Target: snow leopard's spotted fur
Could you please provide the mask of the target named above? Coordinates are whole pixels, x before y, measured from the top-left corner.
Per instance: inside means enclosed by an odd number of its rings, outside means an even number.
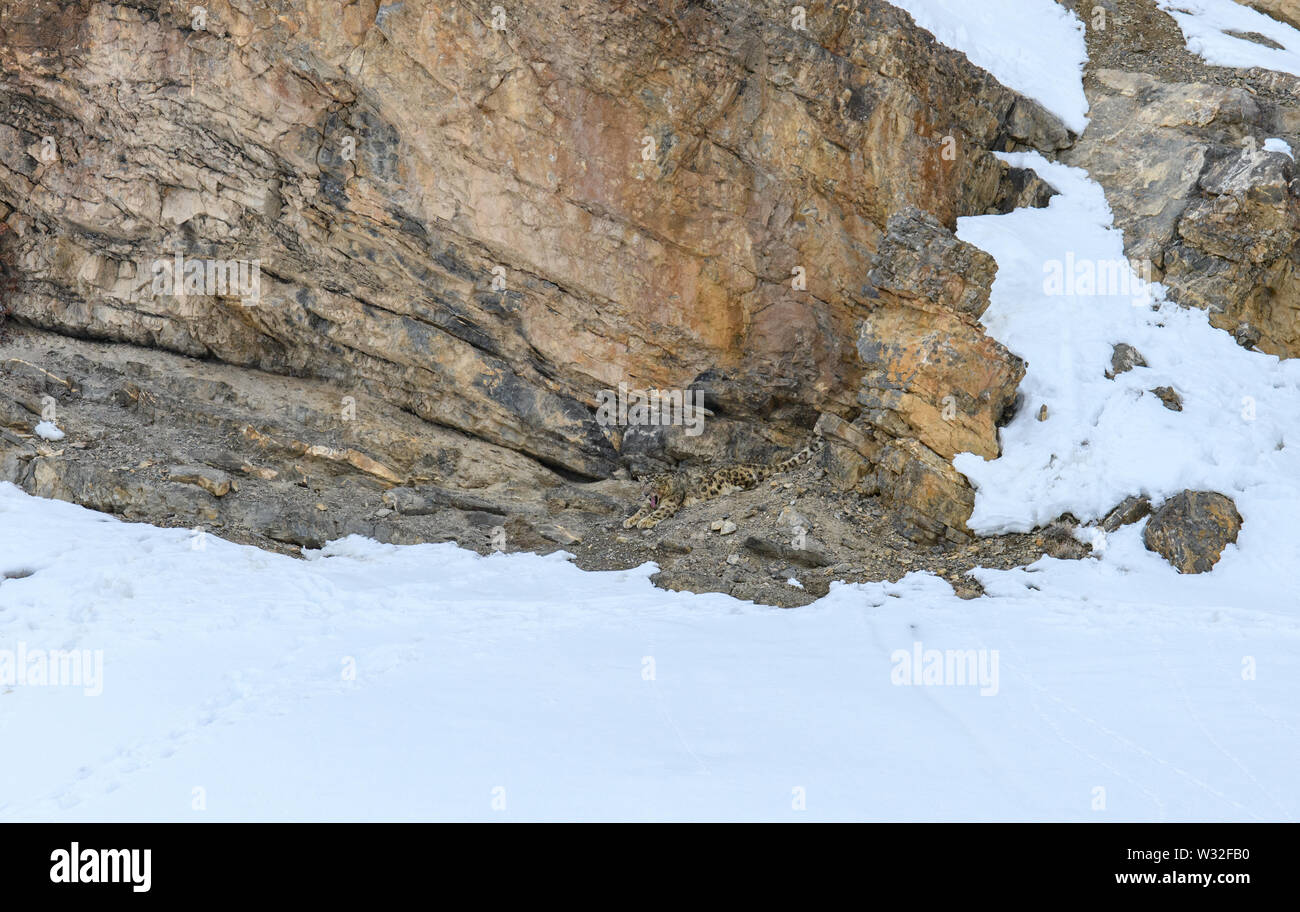
[[[770,476],[786,472],[803,464],[813,457],[825,443],[819,436],[797,453],[783,460],[769,464],[740,464],[709,471],[679,472],[651,476],[647,481],[640,508],[623,522],[623,528],[652,528],[684,507],[738,491],[752,488]]]

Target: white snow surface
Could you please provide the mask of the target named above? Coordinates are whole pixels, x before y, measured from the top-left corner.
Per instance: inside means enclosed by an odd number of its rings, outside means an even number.
[[[889,0],[890,4],[908,12],[919,26],[932,33],[940,43],[964,53],[972,63],[992,74],[1006,86],[1040,103],[1077,134],[1086,127],[1088,106],[1081,79],[1087,56],[1084,26],[1075,14],[1052,0]]]
[[[1119,564],[1044,560],[1025,570],[979,573],[992,597],[963,602],[938,578],[914,573],[897,584],[843,585],[804,610],[773,610],[722,596],[667,592],[650,585],[653,564],[624,572],[583,573],[560,555],[477,555],[449,544],[396,547],[350,536],[301,561],[206,536],[125,522],[66,503],[38,499],[0,483],[0,650],[102,650],[102,695],[74,686],[0,686],[0,722],[9,748],[0,759],[0,820],[1066,820],[1295,819],[1300,810],[1293,764],[1300,741],[1294,695],[1300,676],[1300,635],[1293,604],[1244,595],[1217,577],[1179,578],[1157,557],[1132,546],[1137,528],[1110,537],[1129,556]],[[977,687],[894,684],[895,653],[923,649],[997,651],[998,674],[989,697]],[[1260,670],[1253,680],[1242,675],[1246,655]]]
[[[1157,6],[1176,21],[1183,33],[1188,50],[1212,65],[1243,68],[1258,67],[1300,75],[1300,31],[1263,13],[1231,0],[1156,0]],[[1283,47],[1276,49],[1238,35],[1250,33],[1260,34]]]
[[[1147,494],[1158,502],[1182,489],[1215,490],[1235,499],[1246,521],[1236,549],[1230,548],[1216,572],[1232,573],[1245,552],[1288,566],[1300,566],[1300,535],[1295,520],[1300,502],[1300,363],[1242,349],[1227,333],[1210,326],[1206,313],[1167,301],[1162,285],[1131,286],[1118,294],[1045,294],[1046,264],[1125,264],[1121,233],[1113,227],[1102,189],[1081,170],[1050,162],[1037,153],[1000,154],[1012,165],[1032,168],[1060,192],[1046,208],[958,219],[958,236],[992,254],[1000,264],[983,321],[991,335],[1028,362],[1022,409],[1001,432],[1003,456],[990,462],[968,453],[954,458],[954,466],[972,480],[978,491],[971,527],[981,532],[1026,531],[1067,511],[1084,521],[1097,519],[1127,495]],[[1106,379],[1114,343],[1133,344],[1149,364]],[[1150,390],[1170,385],[1182,398],[1182,412],[1168,410]],[[1048,405],[1048,420],[1036,420],[1041,404]]]

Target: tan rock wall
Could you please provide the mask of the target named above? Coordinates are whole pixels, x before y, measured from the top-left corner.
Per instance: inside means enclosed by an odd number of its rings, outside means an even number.
[[[0,195],[16,238],[19,319],[60,332],[134,343],[276,372],[324,378],[387,400],[418,415],[586,476],[607,476],[619,455],[590,412],[596,391],[619,383],[684,388],[705,371],[723,371],[786,402],[853,414],[861,368],[855,343],[859,322],[877,299],[867,277],[890,214],[914,205],[950,228],[957,216],[1006,206],[1016,187],[987,149],[1017,140],[1048,148],[1068,141],[1058,124],[932,39],[886,3],[808,4],[806,32],[760,2],[505,3],[504,30],[494,29],[493,2],[210,0],[204,29],[195,27],[189,3],[5,2],[0,9]],[[261,300],[253,307],[228,297],[154,295],[142,269],[177,249],[192,257],[261,260]],[[988,426],[965,428],[984,441],[931,441],[941,449],[988,446]],[[791,287],[796,267],[807,277],[805,290]]]

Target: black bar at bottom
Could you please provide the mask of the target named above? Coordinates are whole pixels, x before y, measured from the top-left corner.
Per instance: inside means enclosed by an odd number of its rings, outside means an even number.
[[[983,896],[1166,894],[1179,899],[1194,891],[1229,902],[1263,886],[1271,893],[1294,885],[1284,868],[1295,833],[1275,824],[1236,825],[875,824],[773,829],[750,826],[621,826],[616,834],[591,824],[543,832],[536,826],[400,824],[11,824],[0,827],[0,878],[8,900],[35,894],[93,899],[100,895],[220,898],[292,897],[298,902],[315,897],[334,903],[351,896],[376,897],[411,886],[464,885],[487,891],[496,901],[513,887],[532,891],[531,899],[606,893],[612,876],[619,895],[673,893],[699,881],[740,894],[756,890],[767,900],[787,888],[809,901],[829,888],[847,887],[875,900],[893,893],[930,902],[948,895],[969,901],[975,886]]]

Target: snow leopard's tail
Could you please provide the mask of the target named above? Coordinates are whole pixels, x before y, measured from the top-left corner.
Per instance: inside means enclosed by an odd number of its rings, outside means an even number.
[[[789,471],[811,460],[825,445],[824,437],[816,436],[803,449],[783,460],[764,466],[763,478]]]

